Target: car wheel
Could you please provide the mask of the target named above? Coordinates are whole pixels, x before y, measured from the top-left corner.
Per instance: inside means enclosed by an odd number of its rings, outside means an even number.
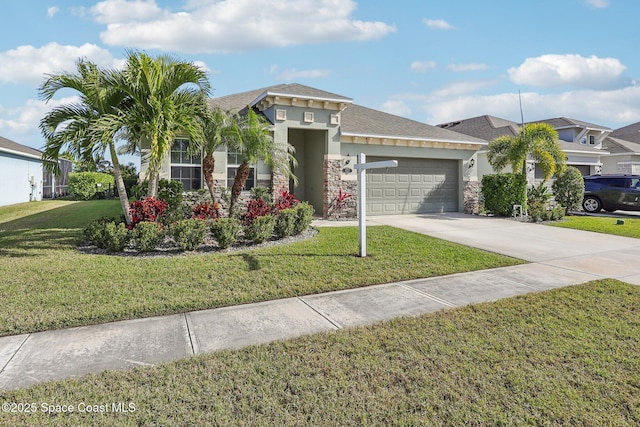
[[[588,196],[584,198],[583,203],[583,209],[587,212],[592,213],[596,213],[598,212],[602,209],[602,205],[600,200],[596,197],[590,196]]]

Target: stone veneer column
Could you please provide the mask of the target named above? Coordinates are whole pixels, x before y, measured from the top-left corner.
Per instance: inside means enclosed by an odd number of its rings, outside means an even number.
[[[357,181],[353,180],[342,180],[342,159],[325,159],[324,164],[324,177],[323,218],[331,220],[337,220],[349,218],[353,218],[357,216]],[[341,210],[335,210],[335,203],[341,191],[343,195],[350,195],[343,202],[343,206]]]
[[[271,175],[271,191],[275,201],[283,191],[290,191],[289,184],[289,178],[285,175],[280,172],[274,171]]]
[[[324,165],[323,206],[323,218],[329,219],[331,215],[330,208],[331,205],[338,196],[341,185],[341,174],[342,162],[338,159],[329,159],[325,156]]]
[[[478,214],[479,210],[479,187],[480,189],[479,181],[475,180],[464,180],[463,194],[464,214]]]

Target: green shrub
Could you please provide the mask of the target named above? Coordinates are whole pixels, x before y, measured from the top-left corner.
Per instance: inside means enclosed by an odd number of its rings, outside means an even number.
[[[104,243],[104,237],[105,225],[109,223],[115,223],[114,219],[110,217],[103,217],[90,221],[88,225],[84,228],[83,233],[87,241],[101,248],[105,248]]]
[[[257,186],[252,188],[251,189],[251,198],[255,200],[261,199],[262,200],[267,204],[269,204],[273,203],[273,199],[270,188],[265,187],[261,187]]]
[[[138,223],[132,231],[133,244],[133,248],[141,252],[149,252],[155,250],[161,241],[163,236],[163,230],[161,224],[154,222],[143,221]]]
[[[485,210],[497,216],[511,216],[513,213],[513,205],[525,205],[526,185],[526,177],[521,174],[506,173],[500,174],[484,175],[482,179],[482,192]]]
[[[275,219],[275,223],[274,232],[278,238],[282,238],[290,236],[294,233],[296,227],[297,215],[297,211],[293,208],[288,208],[280,211],[277,215]]]
[[[552,196],[549,192],[546,182],[543,181],[536,186],[529,187],[527,191],[527,207],[530,217],[540,217],[540,219],[544,220],[545,213],[548,208],[548,203]]]
[[[164,200],[167,204],[167,210],[172,211],[180,209],[183,202],[184,184],[180,181],[170,180],[164,179],[160,179],[158,183],[158,190],[157,199]],[[132,188],[131,195],[137,199],[142,199],[147,196],[148,188],[148,181],[145,180]]]
[[[103,240],[104,242],[104,247],[110,252],[122,252],[128,245],[131,238],[131,234],[124,223],[115,224],[113,221],[105,225]]]
[[[580,208],[584,195],[584,181],[581,173],[577,168],[569,166],[564,171],[557,175],[552,187],[553,192],[556,202],[565,207],[565,214],[570,211],[577,210]]]
[[[293,232],[294,235],[299,235],[309,227],[313,219],[314,208],[307,202],[301,202],[293,208],[296,212],[296,219]]]
[[[255,243],[261,243],[265,241],[270,238],[273,233],[275,226],[275,219],[273,215],[266,215],[264,216],[256,217],[251,224],[244,227],[244,235],[247,240],[251,240]]]
[[[241,224],[239,220],[235,218],[219,218],[219,219],[212,221],[210,228],[211,232],[218,243],[219,248],[223,249],[231,246],[238,240],[238,236],[241,228]]]
[[[549,209],[541,206],[536,206],[534,207],[530,207],[529,212],[529,218],[531,222],[548,221],[555,221],[563,218],[565,214],[565,208],[561,206]]]
[[[196,249],[203,243],[207,230],[207,223],[203,220],[191,218],[177,221],[170,226],[170,232],[172,237],[176,243],[182,250],[191,251]]]
[[[85,200],[89,200],[95,198],[98,194],[102,194],[103,198],[106,191],[110,188],[113,190],[114,186],[114,177],[109,174],[94,172],[77,172],[69,174],[69,182],[68,189],[69,193],[74,199]]]

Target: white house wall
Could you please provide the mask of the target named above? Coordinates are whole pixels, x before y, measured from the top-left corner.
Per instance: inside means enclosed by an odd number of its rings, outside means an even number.
[[[40,160],[16,156],[6,153],[0,152],[0,181],[2,184],[2,191],[0,191],[0,206],[26,202],[42,199],[42,192],[43,166]],[[32,182],[34,183],[33,189]]]

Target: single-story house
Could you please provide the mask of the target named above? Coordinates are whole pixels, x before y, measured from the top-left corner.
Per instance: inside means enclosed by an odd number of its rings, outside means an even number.
[[[38,200],[42,199],[43,162],[41,158],[42,154],[40,151],[17,143],[6,138],[0,136],[0,183],[2,183],[2,191],[0,191],[0,206],[8,205]]]
[[[245,190],[255,186],[269,186],[275,194],[286,189],[298,198],[312,203],[317,213],[328,219],[337,215],[334,208],[339,192],[351,194],[355,198],[357,193],[356,156],[363,152],[369,161],[396,159],[399,167],[386,169],[372,169],[367,172],[367,213],[373,215],[445,212],[478,212],[478,182],[476,153],[487,147],[487,140],[422,123],[355,104],[351,98],[298,84],[282,84],[212,99],[209,104],[232,112],[252,108],[269,120],[274,141],[281,144],[289,143],[294,147],[297,166],[294,171],[299,181],[296,186],[285,176],[273,172],[264,164],[254,165]],[[161,165],[160,177],[182,181],[188,190],[203,188],[200,156],[190,157],[186,154],[187,140],[177,139],[171,152]],[[214,177],[217,186],[230,187],[238,164],[238,153],[222,148],[215,155]],[[145,153],[149,148],[142,146],[141,177],[146,173]],[[349,215],[354,217],[356,209],[352,206]]]

